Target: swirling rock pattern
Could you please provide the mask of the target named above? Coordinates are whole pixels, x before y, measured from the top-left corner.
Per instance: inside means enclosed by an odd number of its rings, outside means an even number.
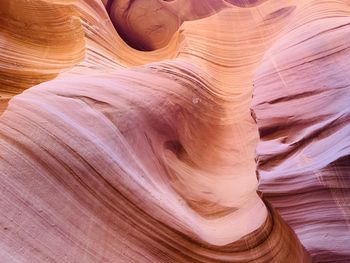
[[[349,118],[350,108],[347,102],[350,94],[350,79],[347,73],[350,61],[349,43],[350,31],[350,7],[347,1],[333,1],[331,11],[327,1],[310,1],[295,19],[297,25],[289,29],[270,50],[257,71],[255,78],[255,88],[252,106],[255,113],[260,132],[261,139],[257,149],[260,178],[260,189],[293,228],[316,262],[349,262],[350,231],[349,226],[350,211],[349,178]]]
[[[0,89],[2,114],[0,118],[0,262],[286,262],[349,262],[349,169],[348,93],[349,89],[348,65],[349,1],[282,0],[246,1],[224,0],[187,1],[179,0],[167,1],[149,0],[121,1],[81,0],[6,0],[0,3]]]

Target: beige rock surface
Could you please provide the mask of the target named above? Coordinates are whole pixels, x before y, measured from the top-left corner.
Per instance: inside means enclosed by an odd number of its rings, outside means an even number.
[[[346,72],[348,61],[349,5],[347,1],[280,0],[254,1],[160,1],[156,0],[114,1],[87,0],[67,1],[45,1],[6,0],[0,3],[0,90],[2,115],[0,119],[0,232],[0,262],[274,262],[281,263],[310,262],[309,253],[315,262],[347,262],[349,256],[349,186],[347,178],[348,168],[348,78]]]

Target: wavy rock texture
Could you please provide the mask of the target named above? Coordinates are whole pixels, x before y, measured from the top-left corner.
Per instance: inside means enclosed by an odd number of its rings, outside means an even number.
[[[349,222],[350,217],[349,164],[350,143],[349,116],[350,77],[347,71],[350,65],[350,44],[348,40],[350,36],[350,4],[345,1],[333,1],[331,10],[328,1],[311,1],[301,8],[301,12],[297,15],[295,24],[271,48],[260,65],[255,76],[255,87],[252,105],[260,131],[261,140],[257,149],[260,178],[260,189],[292,227],[304,245],[311,254],[316,262],[349,262],[350,233]]]
[[[2,115],[0,119],[0,232],[0,262],[7,262],[338,262],[350,262],[349,207],[349,154],[348,104],[349,78],[347,74],[349,50],[348,45],[350,4],[346,1],[283,0],[247,1],[183,1],[137,0],[133,1],[67,0],[6,0],[0,3],[0,90]]]

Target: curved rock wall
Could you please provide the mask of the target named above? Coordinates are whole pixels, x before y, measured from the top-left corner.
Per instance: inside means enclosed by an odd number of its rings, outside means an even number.
[[[254,84],[255,88],[252,105],[260,131],[260,142],[257,149],[260,178],[260,189],[293,228],[302,242],[314,257],[315,262],[348,262],[350,258],[348,250],[350,242],[349,177],[349,112],[350,80],[347,70],[350,65],[349,39],[350,35],[350,5],[345,1],[333,1],[331,11],[329,1],[310,1],[295,19],[296,26],[291,27],[274,45],[268,52],[256,73]]]
[[[347,1],[282,0],[252,1],[181,1],[136,1],[64,0],[44,1],[5,0],[0,6],[0,44],[0,90],[2,115],[0,119],[0,232],[0,262],[274,262],[279,263],[312,262],[346,262],[349,258],[349,212],[347,123],[348,65],[349,5]]]

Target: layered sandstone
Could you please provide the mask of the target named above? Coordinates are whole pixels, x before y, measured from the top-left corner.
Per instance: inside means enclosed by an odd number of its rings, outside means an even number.
[[[137,0],[133,1],[67,0],[45,1],[5,0],[0,5],[0,90],[2,115],[0,119],[0,159],[1,215],[0,262],[312,262],[347,262],[350,256],[348,156],[349,152],[348,105],[349,78],[346,71],[349,65],[349,2],[342,0],[223,1],[219,0],[191,1]]]

